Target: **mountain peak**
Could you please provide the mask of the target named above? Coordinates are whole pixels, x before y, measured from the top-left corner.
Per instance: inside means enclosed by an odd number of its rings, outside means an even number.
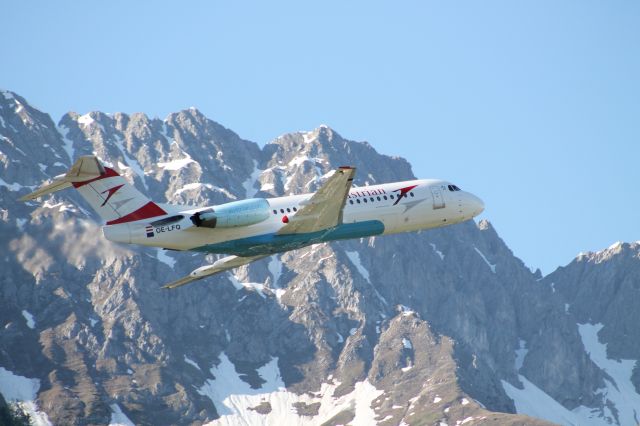
[[[577,255],[575,259],[577,262],[581,262],[585,261],[591,263],[598,264],[620,257],[628,257],[628,256],[640,258],[640,241],[628,243],[627,242],[617,241],[605,249],[594,252],[582,252]]]
[[[486,231],[491,230],[495,232],[495,230],[492,225],[490,221],[486,219],[481,219],[478,223],[477,225],[478,229],[482,231]]]
[[[208,120],[208,116],[207,118],[198,108],[192,106],[186,109],[183,109],[177,112],[178,115],[187,116],[191,117],[197,120],[197,121]]]
[[[2,89],[0,89],[0,92],[5,100],[9,100],[15,98],[16,94],[15,93],[8,90]]]

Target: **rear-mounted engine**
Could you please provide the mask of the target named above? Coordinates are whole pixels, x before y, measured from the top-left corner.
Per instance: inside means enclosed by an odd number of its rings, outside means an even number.
[[[196,227],[218,228],[229,228],[252,225],[264,221],[269,217],[270,207],[266,199],[256,198],[254,199],[243,200],[225,204],[197,212],[189,218]]]

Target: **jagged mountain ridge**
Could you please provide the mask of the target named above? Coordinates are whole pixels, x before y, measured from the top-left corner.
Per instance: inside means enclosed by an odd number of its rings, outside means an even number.
[[[158,285],[183,275],[206,261],[202,256],[114,245],[100,237],[99,225],[81,212],[89,208],[70,190],[40,205],[15,202],[30,187],[68,168],[72,157],[93,152],[109,162],[155,200],[194,204],[213,204],[251,196],[271,196],[314,190],[331,168],[344,163],[358,166],[357,185],[413,178],[407,161],[378,154],[369,144],[347,141],[329,127],[284,135],[261,148],[191,109],[154,121],[142,114],[66,114],[56,128],[51,119],[8,91],[0,99],[2,233],[5,252],[2,297],[3,303],[0,366],[15,373],[40,380],[38,403],[54,423],[105,424],[120,409],[137,424],[203,423],[217,418],[233,420],[225,405],[206,396],[206,383],[216,384],[210,369],[228,359],[245,382],[256,388],[268,384],[259,369],[274,362],[286,388],[293,393],[316,392],[330,385],[332,396],[354,400],[367,385],[385,393],[369,400],[379,424],[458,422],[515,424],[534,420],[486,411],[476,401],[494,411],[515,412],[503,381],[522,388],[522,375],[568,408],[604,406],[596,392],[605,386],[606,376],[585,351],[576,319],[565,311],[565,297],[530,272],[508,249],[488,222],[468,223],[439,230],[315,246],[267,259],[228,275],[218,276],[176,292],[160,292]],[[298,401],[296,421],[349,421],[354,409],[325,409],[336,402]],[[264,392],[271,406],[244,413],[269,422],[278,412],[279,394]],[[32,329],[22,311],[34,316]],[[18,356],[15,347],[26,348],[26,356]]]

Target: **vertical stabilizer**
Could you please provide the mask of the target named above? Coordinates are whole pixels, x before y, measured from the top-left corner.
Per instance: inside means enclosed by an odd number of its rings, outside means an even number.
[[[66,174],[56,177],[52,182],[21,198],[22,201],[32,200],[53,192],[72,186],[78,190],[83,197],[108,225],[123,223],[165,215],[166,213],[162,208],[141,193],[114,170],[103,166],[95,156],[83,156],[78,159]]]

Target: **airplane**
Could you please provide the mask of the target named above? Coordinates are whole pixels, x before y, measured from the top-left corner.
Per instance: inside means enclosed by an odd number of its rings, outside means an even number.
[[[449,182],[441,180],[415,180],[359,187],[352,186],[356,168],[345,166],[333,170],[317,192],[273,198],[252,198],[212,206],[196,207],[155,203],[145,196],[112,168],[103,166],[96,156],[88,155],[79,158],[67,173],[56,177],[33,192],[22,197],[20,201],[28,201],[73,186],[106,223],[102,228],[104,236],[111,241],[175,250],[228,255],[211,264],[197,268],[188,275],[162,288],[175,288],[206,277],[244,265],[265,257],[319,243],[337,240],[351,239],[415,231],[451,225],[472,219],[485,209],[481,199]]]

